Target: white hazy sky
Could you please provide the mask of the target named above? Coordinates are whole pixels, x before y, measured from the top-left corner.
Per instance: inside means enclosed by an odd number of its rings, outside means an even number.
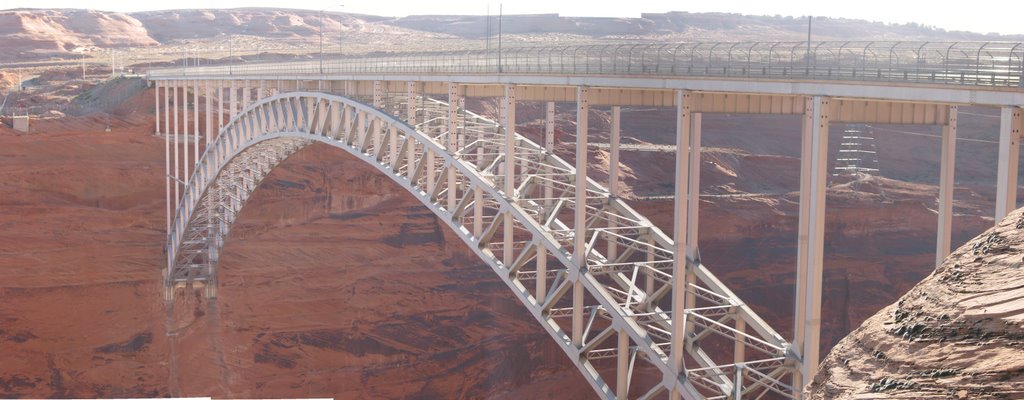
[[[505,14],[556,13],[567,16],[637,17],[643,12],[687,11],[692,12],[728,12],[759,15],[817,16],[840,17],[899,23],[913,22],[953,30],[964,30],[985,33],[1024,34],[1024,3],[1019,0],[984,0],[976,3],[968,2],[901,0],[810,1],[806,0],[710,0],[702,1],[670,0],[514,0],[501,1],[475,0],[289,0],[178,0],[166,3],[147,0],[0,0],[0,8],[88,8],[112,11],[137,11],[172,8],[180,9],[201,8],[282,7],[351,12],[387,16],[430,14],[485,14],[489,3],[491,13],[496,14],[501,2]]]

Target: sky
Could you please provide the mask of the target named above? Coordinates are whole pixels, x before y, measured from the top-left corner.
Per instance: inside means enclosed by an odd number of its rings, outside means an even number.
[[[706,1],[668,0],[512,0],[501,1],[477,0],[292,0],[285,2],[277,0],[177,0],[170,4],[179,9],[202,8],[281,7],[336,11],[387,16],[398,16],[432,14],[486,14],[489,5],[491,14],[498,14],[499,3],[505,14],[555,13],[568,16],[637,17],[643,12],[687,11],[692,12],[725,12],[760,15],[840,17],[894,23],[914,22],[950,30],[964,30],[983,33],[1024,34],[1024,2],[1017,0],[984,0],[971,7],[962,2],[953,3],[943,0],[920,1],[910,0],[811,1],[805,0],[710,0]],[[0,0],[0,9],[17,8],[84,8],[124,12],[166,9],[168,3],[140,0]]]

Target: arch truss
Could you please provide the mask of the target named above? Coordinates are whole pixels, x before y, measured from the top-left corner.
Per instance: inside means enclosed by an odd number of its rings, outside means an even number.
[[[419,103],[406,122],[381,110],[347,98],[317,93],[293,92],[262,99],[235,116],[208,145],[198,161],[179,202],[167,244],[166,294],[170,300],[176,286],[202,283],[213,296],[219,252],[239,212],[262,179],[280,162],[304,146],[318,142],[341,148],[381,171],[430,208],[501,278],[574,363],[602,398],[659,398],[671,393],[686,398],[757,398],[763,395],[795,397],[790,381],[797,363],[788,343],[696,260],[686,259],[686,284],[674,285],[675,244],[661,230],[594,181],[576,176],[576,168],[549,150],[518,134],[508,135],[501,125],[448,103],[423,97],[388,98],[384,104]],[[686,296],[685,307],[673,311],[671,297]]]

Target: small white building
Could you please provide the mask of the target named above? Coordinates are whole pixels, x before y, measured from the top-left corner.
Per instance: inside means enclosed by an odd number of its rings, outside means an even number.
[[[16,131],[25,133],[29,133],[29,116],[26,115],[22,116],[12,116],[12,128]]]

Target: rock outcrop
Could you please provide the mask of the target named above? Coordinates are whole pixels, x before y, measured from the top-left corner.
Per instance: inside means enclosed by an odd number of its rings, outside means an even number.
[[[876,398],[870,394],[891,398],[916,399],[1024,398],[1024,248],[1024,208],[1012,213],[996,226],[965,244],[948,257],[938,269],[893,304],[881,310],[837,344],[823,362],[821,370],[808,387],[810,399]]]

